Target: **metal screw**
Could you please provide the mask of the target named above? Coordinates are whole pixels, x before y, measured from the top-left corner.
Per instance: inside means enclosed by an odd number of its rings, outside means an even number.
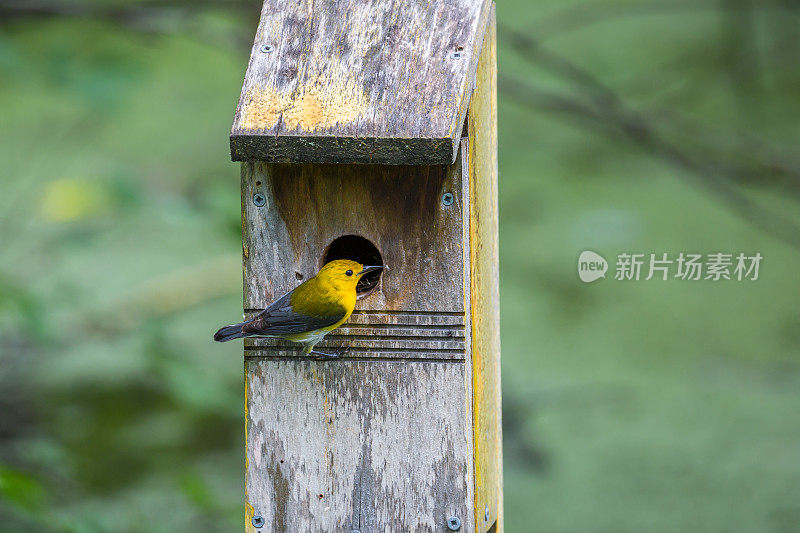
[[[253,196],[253,202],[255,206],[259,207],[263,207],[266,203],[266,197],[261,193],[255,193]]]
[[[274,51],[274,46],[270,44],[265,44],[260,47],[261,52],[266,53],[270,53]]]
[[[456,60],[460,59],[462,57],[463,53],[461,50],[458,50],[451,53],[450,56],[451,59]]]
[[[260,528],[264,526],[265,522],[264,518],[259,514],[257,514],[253,516],[252,521],[253,526],[257,528]]]
[[[485,516],[485,521],[488,521],[489,519],[489,508],[488,503],[485,507],[485,511],[484,518]]]
[[[461,527],[461,522],[459,518],[455,516],[454,516],[447,518],[447,526],[449,530],[454,531],[458,531]]]
[[[454,201],[454,196],[452,193],[448,192],[444,193],[442,197],[442,201],[443,205],[448,206],[452,205]]]

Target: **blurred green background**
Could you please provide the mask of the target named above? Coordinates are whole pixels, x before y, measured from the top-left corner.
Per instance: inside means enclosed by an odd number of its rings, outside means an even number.
[[[506,526],[508,532],[800,531],[800,237],[797,208],[800,197],[800,10],[794,1],[718,0],[605,1],[501,0],[498,6],[500,74],[500,215]],[[241,314],[239,167],[229,161],[228,135],[261,2],[218,0],[84,3],[0,0],[0,493],[0,531],[130,532],[235,531],[241,526],[243,493],[242,346],[211,344],[213,330]],[[613,259],[619,252],[760,252],[764,257],[758,281],[579,281],[575,260],[587,248]]]

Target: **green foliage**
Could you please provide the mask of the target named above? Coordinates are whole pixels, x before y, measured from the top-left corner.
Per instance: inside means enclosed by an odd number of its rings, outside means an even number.
[[[32,476],[24,472],[6,467],[0,465],[0,497],[8,504],[17,509],[26,513],[31,513],[42,510],[43,505],[43,498],[44,492],[39,482]]]

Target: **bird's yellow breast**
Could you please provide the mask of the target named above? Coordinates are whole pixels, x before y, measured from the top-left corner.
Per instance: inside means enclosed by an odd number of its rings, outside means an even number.
[[[294,290],[290,299],[292,310],[298,313],[311,316],[329,316],[334,317],[344,315],[337,323],[330,327],[329,331],[336,328],[347,320],[354,310],[357,298],[355,288],[341,287],[317,276],[300,285]]]

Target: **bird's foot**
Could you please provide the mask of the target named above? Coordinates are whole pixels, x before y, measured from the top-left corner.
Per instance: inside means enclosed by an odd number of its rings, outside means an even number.
[[[327,361],[332,360],[339,359],[349,351],[349,347],[342,347],[331,353],[327,353],[313,350],[309,353],[312,355],[316,355],[315,360],[320,361]]]

